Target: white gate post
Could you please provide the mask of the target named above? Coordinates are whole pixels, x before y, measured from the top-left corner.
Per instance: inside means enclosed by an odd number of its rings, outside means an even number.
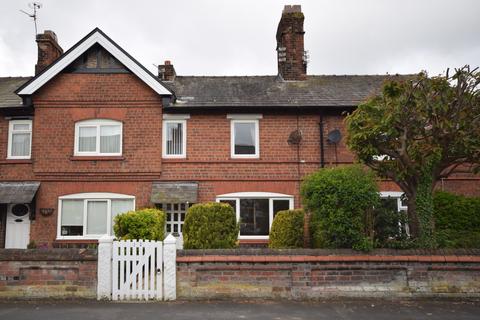
[[[176,238],[170,234],[164,239],[163,243],[164,253],[163,251],[164,267],[163,273],[164,279],[164,300],[176,300]]]
[[[98,241],[98,245],[97,278],[97,299],[107,299],[111,300],[112,288],[112,255],[113,237],[105,235],[101,237]]]

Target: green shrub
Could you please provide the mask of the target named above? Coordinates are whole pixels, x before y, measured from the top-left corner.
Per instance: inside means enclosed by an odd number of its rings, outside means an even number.
[[[184,249],[211,249],[234,248],[237,244],[237,240],[239,232],[239,226],[236,220],[236,216],[232,207],[228,204],[212,202],[194,205],[188,209],[185,219],[183,229]]]
[[[371,215],[372,209],[379,204],[380,199],[376,182],[373,174],[359,166],[347,166],[328,169],[322,169],[307,177],[302,184],[301,191],[305,208],[312,213],[310,226],[313,248],[359,248],[364,249],[371,246],[371,240],[367,234],[367,214]]]
[[[165,215],[163,211],[152,208],[146,208],[135,211],[131,211],[117,215],[114,219],[114,232],[116,237],[123,240],[130,239],[155,240],[159,241],[164,239],[165,225]]]
[[[436,233],[437,241],[440,247],[447,248],[480,248],[480,198],[476,197],[467,197],[446,192],[436,192],[434,195],[434,206]]]
[[[301,208],[296,210],[290,210],[280,211],[275,215],[270,232],[269,241],[269,248],[302,248],[304,240],[304,212]]]

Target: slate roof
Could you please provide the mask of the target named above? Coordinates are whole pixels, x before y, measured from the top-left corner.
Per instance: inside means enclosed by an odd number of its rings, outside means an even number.
[[[18,95],[13,92],[32,77],[0,77],[0,107],[7,107],[18,106],[22,105],[22,99]]]
[[[167,83],[176,94],[177,100],[171,107],[224,107],[228,106],[237,107],[331,107],[356,106],[371,95],[377,93],[386,79],[404,79],[412,76],[404,75],[319,75],[317,76],[310,76],[304,81],[284,81],[275,76],[228,76],[222,77],[176,76],[175,81]]]
[[[304,81],[284,81],[275,76],[177,76],[173,82],[165,82],[166,85],[174,91],[177,99],[171,106],[177,109],[181,108],[252,107],[354,107],[370,96],[378,92],[385,80],[390,79],[405,79],[413,76],[408,75],[319,75],[317,76],[310,76]],[[0,107],[19,106],[22,102],[19,96],[14,93],[17,88],[30,79],[30,77],[0,77]]]

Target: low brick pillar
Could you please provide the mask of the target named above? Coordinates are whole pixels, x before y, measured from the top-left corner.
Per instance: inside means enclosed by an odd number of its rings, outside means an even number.
[[[64,249],[36,250],[0,249],[0,298],[68,298],[72,297],[95,298],[97,286],[97,251],[90,249]]]
[[[179,299],[244,298],[260,298],[315,299],[329,297],[410,297],[421,296],[480,297],[480,250],[449,252],[440,251],[430,252],[408,250],[410,251],[381,250],[368,255],[348,250],[251,250],[241,249],[237,250],[186,250],[177,252],[177,295]]]

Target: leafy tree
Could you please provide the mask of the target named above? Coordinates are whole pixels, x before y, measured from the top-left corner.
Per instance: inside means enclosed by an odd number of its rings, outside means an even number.
[[[346,117],[348,135],[347,144],[356,154],[359,160],[377,172],[380,176],[389,178],[396,182],[407,195],[409,221],[411,234],[419,240],[419,244],[429,247],[435,247],[433,205],[433,191],[437,181],[459,171],[478,171],[480,160],[480,72],[465,65],[450,75],[448,69],[445,75],[430,77],[424,72],[414,77],[387,81],[384,85],[382,93],[371,98]]]

